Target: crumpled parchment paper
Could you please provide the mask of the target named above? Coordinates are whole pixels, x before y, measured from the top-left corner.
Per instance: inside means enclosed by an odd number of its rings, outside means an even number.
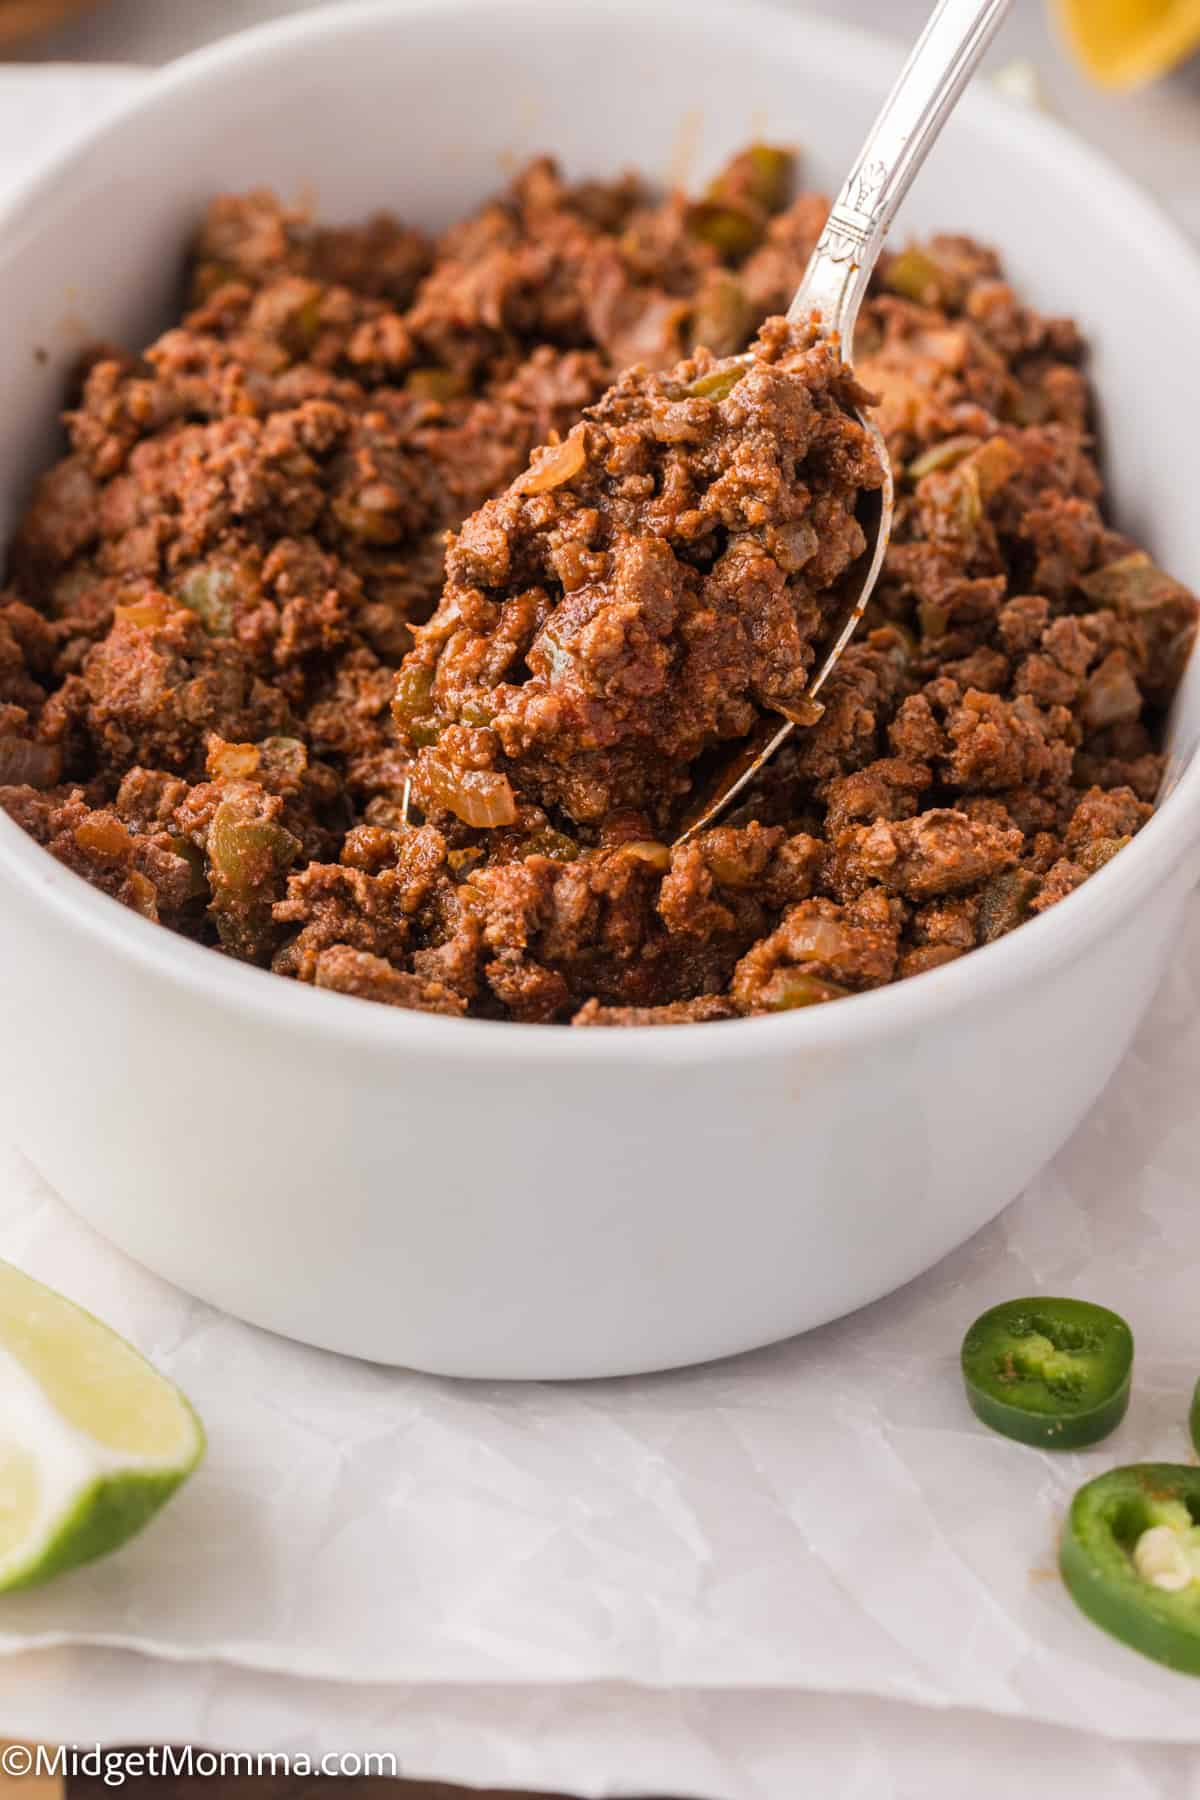
[[[1185,1413],[1200,1363],[1195,1284],[1200,1237],[1194,1092],[1200,1067],[1200,907],[1182,953],[1133,1052],[1085,1125],[1048,1171],[996,1224],[901,1293],[839,1323],[759,1353],[672,1374],[569,1386],[462,1383],[379,1368],[284,1342],[210,1310],[144,1273],[82,1228],[14,1151],[0,1165],[0,1252],[77,1298],[121,1329],[188,1391],[210,1428],[209,1460],[163,1518],[123,1555],[0,1607],[0,1650],[81,1641],[340,1681],[444,1686],[629,1682],[662,1687],[853,1693],[1011,1714],[1122,1736],[1200,1741],[1200,1689],[1116,1647],[1079,1617],[1055,1576],[1055,1538],[1066,1502],[1080,1481],[1119,1461],[1190,1456]],[[1032,1290],[1083,1294],[1130,1318],[1138,1340],[1135,1403],[1118,1433],[1090,1453],[1048,1455],[1013,1445],[976,1425],[961,1395],[956,1353],[966,1324],[994,1300]]]
[[[1196,1269],[1200,1258],[1200,901],[1177,960],[1132,1053],[1075,1140],[1002,1218],[921,1280],[859,1315],[767,1351],[677,1374],[562,1387],[456,1383],[359,1364],[278,1340],[195,1303],[133,1265],[80,1225],[17,1153],[0,1146],[0,1252],[106,1317],[188,1390],[211,1432],[208,1462],[160,1520],[119,1557],[0,1605],[0,1731],[323,1748],[392,1746],[421,1773],[608,1791],[666,1790],[738,1797],[802,1791],[794,1782],[840,1769],[838,1793],[934,1795],[932,1777],[907,1785],[934,1725],[927,1708],[958,1708],[979,1758],[974,1794],[1033,1770],[1102,1768],[1112,1793],[1165,1793],[1166,1755],[1134,1740],[1200,1744],[1200,1688],[1113,1645],[1077,1614],[1055,1575],[1055,1533],[1074,1487],[1117,1461],[1188,1458],[1186,1407],[1200,1364]],[[956,1356],[964,1326],[994,1300],[1033,1290],[1078,1294],[1115,1307],[1131,1320],[1139,1343],[1133,1408],[1117,1435],[1089,1454],[1049,1456],[1007,1443],[978,1427],[961,1398]],[[125,70],[0,73],[0,182],[39,144],[140,79]],[[1126,1741],[1109,1752],[1078,1730]],[[1028,1723],[1017,1740],[999,1717]]]

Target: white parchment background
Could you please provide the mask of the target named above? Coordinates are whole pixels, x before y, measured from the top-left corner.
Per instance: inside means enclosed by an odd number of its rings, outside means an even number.
[[[1119,1460],[1187,1458],[1186,1405],[1200,1366],[1197,1076],[1200,1070],[1200,905],[1178,959],[1134,1050],[1091,1117],[1050,1170],[997,1223],[923,1279],[855,1317],[775,1349],[680,1374],[568,1387],[459,1384],[362,1365],[276,1340],[190,1301],[129,1263],[75,1221],[16,1153],[0,1149],[0,1251],[114,1323],[187,1389],[210,1427],[208,1462],[160,1521],[121,1556],[0,1608],[0,1735],[184,1741],[262,1748],[392,1748],[414,1773],[595,1791],[791,1797],[819,1780],[830,1794],[961,1794],[964,1765],[948,1762],[943,1709],[960,1709],[956,1749],[971,1752],[971,1790],[980,1798],[1037,1775],[1059,1795],[1200,1795],[1200,1760],[1138,1741],[1200,1745],[1200,1687],[1124,1652],[1079,1618],[1054,1574],[1054,1535],[1077,1483]],[[1139,1339],[1134,1407],[1116,1437],[1090,1455],[1050,1457],[1009,1444],[977,1428],[961,1398],[955,1358],[964,1326],[988,1303],[1037,1289],[1084,1295],[1123,1311]],[[120,71],[0,73],[0,179],[41,142],[136,79]]]

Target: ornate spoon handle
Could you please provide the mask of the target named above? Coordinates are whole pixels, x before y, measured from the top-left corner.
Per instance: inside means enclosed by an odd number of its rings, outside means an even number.
[[[881,110],[837,198],[787,314],[796,322],[819,312],[824,335],[838,337],[844,359],[852,361],[853,332],[859,308],[890,223],[943,124],[1007,12],[1012,0],[939,0]],[[689,808],[676,841],[681,842],[715,822],[792,734],[795,721],[768,714]],[[875,420],[860,412],[857,416],[876,443],[885,477],[877,499],[873,549],[857,594],[848,605],[807,691],[815,700],[850,641],[865,610],[883,564],[891,532],[895,489],[886,447]]]
[[[1011,0],[940,0],[881,110],[838,197],[789,310],[789,319],[802,319],[817,309],[827,333],[839,333],[848,361],[859,307],[891,221],[941,128],[1010,7]]]

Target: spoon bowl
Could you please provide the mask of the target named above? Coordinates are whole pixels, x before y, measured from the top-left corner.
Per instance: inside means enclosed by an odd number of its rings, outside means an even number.
[[[872,439],[884,477],[879,488],[863,493],[858,513],[867,545],[847,579],[849,597],[806,693],[813,710],[809,716],[787,716],[774,712],[764,714],[752,732],[724,762],[685,813],[674,841],[682,843],[716,822],[753,781],[797,728],[813,723],[820,716],[819,695],[863,617],[881,571],[890,540],[895,502],[895,483],[884,436],[870,413],[856,406],[851,413]]]
[[[1012,0],[939,0],[875,121],[835,201],[786,316],[793,323],[811,320],[849,363],[858,313],[892,220],[907,191],[1009,9]],[[767,714],[691,803],[675,841],[682,842],[716,822],[800,725],[815,722],[818,696],[854,634],[870,600],[886,556],[894,515],[894,479],[883,435],[869,413],[856,407],[852,414],[872,438],[884,476],[877,494],[863,494],[867,546],[847,584],[851,597],[831,637],[805,698],[815,704],[809,719]]]

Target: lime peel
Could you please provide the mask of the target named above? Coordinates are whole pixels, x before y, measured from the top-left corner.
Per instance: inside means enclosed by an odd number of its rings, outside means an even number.
[[[6,1263],[0,1265],[0,1593],[29,1587],[120,1547],[162,1507],[200,1461],[206,1445],[201,1424],[183,1396],[130,1346],[99,1321]],[[149,1449],[137,1448],[139,1428]]]

